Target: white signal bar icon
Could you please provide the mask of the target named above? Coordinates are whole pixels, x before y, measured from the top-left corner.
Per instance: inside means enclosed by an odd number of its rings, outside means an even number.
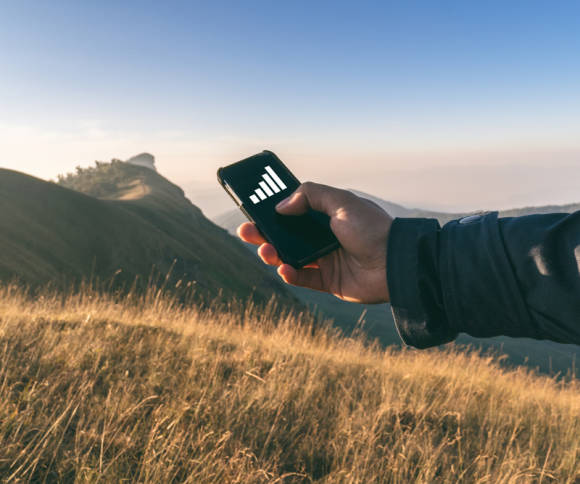
[[[261,201],[272,196],[277,193],[286,189],[287,187],[280,178],[270,166],[265,167],[266,173],[261,175],[263,180],[259,182],[259,187],[255,189],[254,194],[250,195],[250,199],[254,204],[258,204]]]

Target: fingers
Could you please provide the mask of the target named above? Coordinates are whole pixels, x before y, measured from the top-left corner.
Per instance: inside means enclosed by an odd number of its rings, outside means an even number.
[[[266,242],[266,241],[254,224],[250,222],[246,222],[237,227],[237,233],[240,238],[246,242],[261,246],[256,251],[265,264],[276,266],[280,266],[283,263],[273,245]],[[319,267],[317,262],[313,262],[305,266],[307,268],[317,268]]]
[[[258,248],[257,253],[264,263],[274,266],[280,266],[284,263],[279,256],[274,246],[268,243],[264,243]],[[303,267],[308,268],[319,268],[319,264],[317,262],[313,262]]]
[[[271,265],[278,266],[282,264],[282,262],[279,257],[276,250],[273,245],[267,243],[265,239],[254,224],[250,222],[246,222],[238,226],[237,233],[240,238],[246,242],[254,244],[259,246],[257,253],[264,263]]]
[[[265,239],[254,224],[250,222],[246,222],[237,227],[237,234],[240,238],[246,242],[258,245],[265,243],[266,241]]]
[[[310,208],[327,214],[331,217],[340,207],[344,205],[348,198],[353,196],[350,192],[332,187],[311,182],[305,182],[291,195],[287,198],[283,200],[276,206],[276,210],[281,214],[290,215],[299,215],[307,212]]]
[[[263,243],[258,249],[258,254],[264,263],[269,265],[278,266],[282,264],[282,262],[278,255],[278,254],[274,246],[268,243]]]
[[[283,264],[278,267],[277,272],[287,284],[323,291],[325,290],[320,270],[316,268],[304,268],[297,270],[288,264]]]

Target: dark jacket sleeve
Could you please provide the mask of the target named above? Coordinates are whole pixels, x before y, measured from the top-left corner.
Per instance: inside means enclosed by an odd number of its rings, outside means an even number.
[[[477,337],[508,336],[552,340],[557,342],[580,344],[580,212],[505,218],[498,218],[497,213],[468,217],[450,222],[441,228],[436,220],[398,218],[393,222],[387,249],[387,276],[393,315],[400,335],[405,343],[420,349],[452,341],[460,332]]]

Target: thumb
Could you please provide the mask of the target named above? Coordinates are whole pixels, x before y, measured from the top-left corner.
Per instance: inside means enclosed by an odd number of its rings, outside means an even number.
[[[325,213],[330,216],[334,213],[336,209],[344,204],[345,198],[351,193],[349,192],[325,185],[309,182],[305,182],[299,186],[293,194],[281,201],[276,205],[276,209],[280,214],[289,215],[300,215],[305,213],[310,209]]]

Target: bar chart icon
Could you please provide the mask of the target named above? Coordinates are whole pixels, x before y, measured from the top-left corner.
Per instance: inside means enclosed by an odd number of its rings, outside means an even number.
[[[266,165],[265,169],[266,173],[261,174],[262,180],[258,184],[259,186],[249,198],[254,204],[258,204],[261,201],[273,196],[273,195],[286,189],[287,187],[281,179],[271,167]]]

